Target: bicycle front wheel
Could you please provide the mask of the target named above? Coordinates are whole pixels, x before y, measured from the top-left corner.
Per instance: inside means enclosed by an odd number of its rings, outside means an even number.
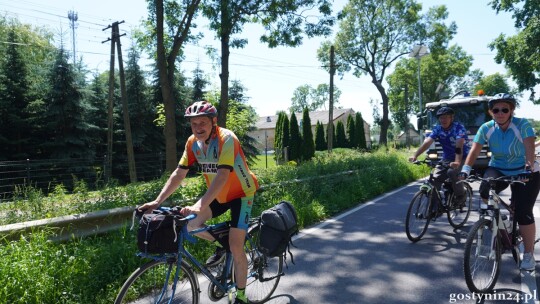
[[[419,191],[414,196],[408,208],[406,219],[405,227],[407,236],[410,241],[415,242],[421,239],[427,230],[431,218],[429,210],[430,210],[430,205],[429,192]]]
[[[190,267],[183,261],[180,266],[180,270],[179,277],[174,294],[172,294],[173,282],[177,267],[176,261],[152,261],[143,265],[133,272],[122,287],[115,301],[115,304],[124,304],[128,303],[145,304],[168,303],[172,298],[172,303],[179,304],[189,303],[194,304],[199,303],[198,281]]]
[[[501,254],[501,249],[500,237],[497,231],[492,231],[492,225],[490,220],[485,219],[481,219],[473,226],[467,238],[464,251],[464,261],[463,265],[466,284],[471,292],[482,293],[488,293],[492,291],[497,281],[500,270]],[[492,241],[493,233],[497,233],[492,247]]]
[[[449,200],[450,201],[449,205],[448,203],[449,209],[447,213],[448,220],[452,227],[459,228],[463,226],[466,222],[469,217],[472,206],[472,195],[473,197],[472,189],[468,183],[464,183],[465,191],[465,195],[466,197],[464,202],[460,203],[454,201],[455,197],[453,193]]]
[[[273,257],[269,257],[265,255],[257,249],[259,234],[259,227],[255,226],[248,231],[249,235],[250,236],[246,242],[245,249],[248,261],[248,272],[246,290],[247,297],[250,303],[264,303],[270,298],[276,289],[283,273],[283,256]]]

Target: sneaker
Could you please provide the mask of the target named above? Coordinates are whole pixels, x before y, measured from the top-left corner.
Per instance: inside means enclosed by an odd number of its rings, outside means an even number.
[[[207,259],[206,263],[206,267],[212,267],[216,266],[220,263],[223,262],[225,255],[226,251],[224,248],[220,247],[216,247],[215,253]]]
[[[530,253],[524,253],[523,255],[523,259],[521,262],[520,268],[523,270],[527,270],[530,271],[535,270],[535,266],[536,262],[534,256],[532,252],[528,252]]]
[[[249,304],[249,300],[246,300],[245,302],[242,300],[238,298],[236,298],[234,304]]]

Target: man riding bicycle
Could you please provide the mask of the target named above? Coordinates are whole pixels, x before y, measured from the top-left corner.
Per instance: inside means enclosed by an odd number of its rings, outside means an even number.
[[[440,190],[443,183],[447,178],[450,178],[455,197],[455,201],[459,204],[464,202],[466,198],[466,194],[464,186],[460,183],[456,184],[462,163],[467,156],[470,149],[470,145],[466,129],[461,123],[454,121],[454,117],[455,113],[453,109],[449,107],[441,107],[436,114],[439,121],[439,125],[435,126],[423,143],[408,161],[415,162],[418,156],[427,150],[434,141],[439,141],[443,150],[443,158],[442,163],[438,164],[435,168],[433,176],[434,178],[433,183]]]
[[[238,139],[232,131],[217,126],[217,108],[205,101],[197,101],[185,110],[185,117],[189,119],[193,134],[188,138],[183,155],[177,168],[171,175],[156,199],[139,207],[139,210],[150,212],[156,208],[176,190],[186,176],[190,167],[197,163],[200,167],[208,188],[206,192],[194,205],[183,208],[180,212],[185,216],[193,213],[198,214],[196,218],[188,223],[189,231],[202,227],[206,221],[231,210],[231,227],[229,235],[229,245],[234,261],[234,271],[238,289],[235,303],[248,303],[245,291],[247,276],[247,260],[244,250],[244,243],[252,208],[254,195],[258,187],[258,182],[255,176],[249,169]],[[224,256],[225,251],[210,233],[203,232],[196,235],[202,238],[215,242],[217,247],[216,253],[207,260],[207,266],[216,266]]]

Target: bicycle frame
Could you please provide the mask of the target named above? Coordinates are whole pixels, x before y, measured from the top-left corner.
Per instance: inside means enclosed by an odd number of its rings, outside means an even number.
[[[188,241],[192,243],[196,242],[195,234],[196,234],[225,226],[227,222],[220,222],[222,223],[213,224],[190,231],[187,230],[187,224],[183,226],[181,232],[178,233],[178,252],[174,254],[165,254],[157,255],[141,253],[136,254],[139,256],[159,261],[169,261],[172,259],[176,259],[176,270],[173,281],[172,296],[168,304],[170,304],[173,299],[180,274],[181,267],[180,266],[184,258],[194,267],[199,270],[206,278],[216,286],[225,294],[235,289],[236,285],[234,281],[234,275],[231,284],[229,284],[227,279],[233,270],[233,258],[231,253],[227,252],[223,269],[220,277],[221,281],[213,275],[209,269],[198,261],[184,246],[184,241]],[[160,295],[158,302],[160,302],[167,289],[170,276],[170,268],[166,276],[165,282]],[[253,246],[253,242],[249,234],[246,232],[246,242],[249,242],[251,246]],[[185,218],[190,220],[196,217],[194,216],[189,216]],[[196,287],[200,290],[199,286]]]

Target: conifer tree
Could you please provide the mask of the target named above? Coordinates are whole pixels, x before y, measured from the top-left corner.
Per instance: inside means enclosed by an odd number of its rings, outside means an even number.
[[[338,121],[336,125],[336,147],[344,148],[347,147],[347,141],[345,133],[345,129],[344,125],[342,121]]]
[[[315,143],[316,151],[323,151],[327,149],[327,144],[325,139],[324,128],[322,123],[319,122],[321,121],[317,121],[316,128]]]
[[[354,118],[352,115],[349,115],[347,119],[347,123],[348,143],[348,147],[353,149],[357,147],[357,138],[355,132],[356,130]]]
[[[365,149],[367,148],[365,135],[364,122],[362,116],[360,112],[357,112],[356,115],[355,122],[357,141],[357,147],[360,149]]]
[[[302,137],[300,133],[299,128],[298,122],[295,114],[292,112],[289,127],[290,133],[289,152],[290,160],[300,162],[302,157],[301,149]]]
[[[26,109],[29,102],[29,87],[27,79],[28,74],[25,62],[21,53],[22,48],[15,28],[11,27],[7,35],[8,42],[5,53],[4,64],[1,70],[3,75],[0,80],[0,159],[8,159],[13,160],[27,158],[30,148],[27,146],[30,140],[30,126],[28,123],[28,117]]]
[[[311,160],[315,154],[315,145],[313,137],[313,134],[311,126],[311,122],[308,108],[304,108],[303,112],[302,125],[302,138],[303,138],[301,147],[302,153],[302,159],[305,161]]]
[[[291,139],[290,124],[287,114],[283,111],[283,117],[281,135],[281,144],[283,156],[283,160],[290,160],[290,143]]]

